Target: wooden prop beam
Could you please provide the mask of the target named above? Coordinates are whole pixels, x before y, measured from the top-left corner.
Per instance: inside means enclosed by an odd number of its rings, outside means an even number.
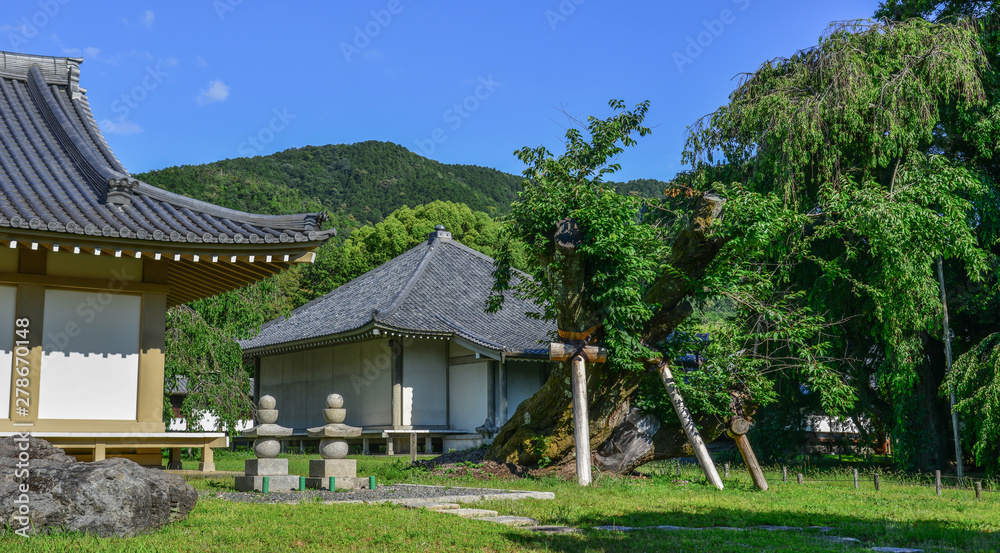
[[[709,482],[720,490],[725,488],[706,447],[700,435],[677,387],[672,374],[667,363],[661,363],[658,368],[661,377],[679,420],[699,463]]]
[[[607,351],[603,348],[592,346],[579,347],[573,344],[550,343],[550,360],[563,361],[570,359],[572,364],[571,381],[574,422],[575,453],[578,484],[582,486],[587,486],[592,482],[590,437],[586,382],[586,361],[603,362],[607,360]]]
[[[747,420],[738,417],[733,420],[727,433],[731,437],[736,441],[736,444],[756,486],[763,491],[767,491],[769,487],[762,470],[757,459],[745,434],[749,431],[750,425]]]

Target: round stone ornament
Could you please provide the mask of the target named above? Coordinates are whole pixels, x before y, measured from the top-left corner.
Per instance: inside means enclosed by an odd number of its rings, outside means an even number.
[[[325,421],[329,424],[342,424],[346,418],[346,409],[338,409],[334,408],[332,409],[324,409],[323,413]]]
[[[327,408],[332,409],[339,409],[343,407],[344,401],[343,397],[339,394],[334,393],[327,396],[326,400],[326,404]]]
[[[266,459],[275,458],[280,452],[281,447],[280,440],[273,438],[257,438],[254,442],[253,447],[256,457],[260,459]]]
[[[258,409],[257,413],[257,417],[259,424],[272,424],[276,423],[278,416],[278,410],[274,409]]]
[[[346,459],[348,452],[348,445],[346,441],[337,439],[324,439],[320,441],[319,451],[323,459]]]
[[[274,397],[269,395],[265,395],[260,398],[259,405],[259,409],[264,410],[274,409],[276,405],[276,401]]]

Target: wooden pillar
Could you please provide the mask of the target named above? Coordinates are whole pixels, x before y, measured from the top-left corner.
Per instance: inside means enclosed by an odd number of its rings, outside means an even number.
[[[214,461],[213,449],[206,444],[202,448],[202,459],[199,465],[199,470],[205,472],[214,472],[216,469]]]
[[[168,469],[173,470],[182,470],[183,466],[181,458],[181,447],[170,447]]]
[[[417,435],[414,431],[409,434],[409,450],[410,458],[411,462],[416,462],[417,458]]]
[[[745,435],[749,431],[750,427],[749,422],[742,418],[734,418],[728,431],[729,436],[734,439],[755,484],[760,489],[765,491],[769,488],[761,468],[748,440]]]
[[[938,497],[942,496],[942,491],[941,470],[935,470],[935,483],[936,493]]]
[[[387,438],[386,453],[388,455],[394,455],[393,438],[390,434]]]
[[[100,461],[106,459],[106,444],[102,442],[95,443],[94,456],[94,461]]]
[[[667,363],[661,363],[659,367],[660,375],[682,427],[709,482],[720,490],[724,488],[722,481],[703,441],[677,387],[671,372]]]
[[[578,355],[572,358],[572,391],[574,422],[574,429],[576,452],[576,466],[579,486],[588,486],[591,482],[591,457],[589,425],[586,385],[586,362],[582,356]]]
[[[370,438],[366,437],[365,436],[362,440],[363,444],[363,454],[366,455],[370,455]]]

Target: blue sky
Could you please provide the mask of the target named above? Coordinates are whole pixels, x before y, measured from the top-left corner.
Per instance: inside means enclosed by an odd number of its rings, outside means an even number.
[[[752,71],[765,61],[815,44],[831,21],[871,17],[878,0],[807,1],[707,0],[699,2],[568,0],[481,2],[391,0],[351,1],[176,0],[171,2],[37,0],[6,3],[0,19],[0,50],[85,58],[80,74],[93,111],[115,153],[130,172],[251,155],[264,155],[294,147],[378,140],[394,142],[427,157],[448,163],[476,164],[518,174],[524,168],[511,153],[522,146],[544,145],[557,154],[563,150],[563,135],[573,119],[609,115],[608,100],[618,97],[631,106],[647,98],[652,104],[645,123],[654,131],[618,159],[623,169],[612,179],[655,178],[668,180],[680,170],[686,126],[725,103],[741,72]]]

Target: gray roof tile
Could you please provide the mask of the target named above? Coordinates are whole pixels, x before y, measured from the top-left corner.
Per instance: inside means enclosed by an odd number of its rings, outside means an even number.
[[[0,196],[0,227],[42,230],[73,235],[113,236],[130,240],[154,242],[244,244],[323,241],[336,231],[319,229],[326,213],[273,216],[239,212],[165,191],[132,178],[108,148],[90,111],[84,89],[79,87],[79,66],[82,60],[0,52]]]
[[[537,312],[542,309],[530,302],[508,295],[502,311],[492,314],[484,313],[484,306],[492,287],[493,259],[451,239],[450,233],[434,232],[430,239],[373,270],[292,311],[287,318],[281,317],[265,325],[255,338],[239,342],[245,351],[277,348],[292,342],[323,341],[350,334],[370,324],[374,327],[423,334],[459,336],[493,351],[541,356],[547,355],[547,349],[540,344],[551,340],[556,331],[554,323],[526,317],[525,312]]]

